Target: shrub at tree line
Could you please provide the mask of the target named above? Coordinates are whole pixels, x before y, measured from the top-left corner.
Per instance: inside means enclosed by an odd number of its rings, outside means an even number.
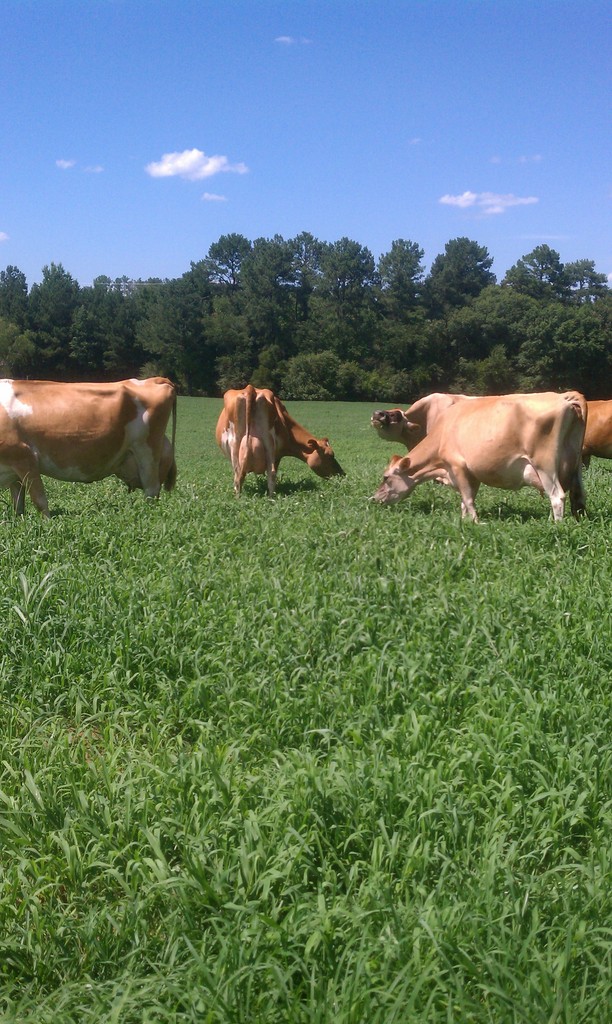
[[[591,399],[610,397],[612,301],[605,277],[586,259],[564,264],[556,251],[542,244],[517,262],[498,285],[487,249],[465,237],[450,240],[425,276],[423,264],[424,251],[414,242],[398,239],[377,263],[368,249],[345,237],[334,243],[321,242],[306,232],[289,241],[278,235],[250,241],[240,234],[225,234],[178,279],[115,280],[102,276],[84,288],[58,263],[43,267],[42,281],[29,288],[24,274],[13,265],[0,272],[0,373],[6,376],[57,379],[114,379],[128,376],[161,374],[173,378],[185,394],[215,395],[248,382],[273,388],[285,399],[381,400],[404,403],[435,389],[479,393],[578,388]]]

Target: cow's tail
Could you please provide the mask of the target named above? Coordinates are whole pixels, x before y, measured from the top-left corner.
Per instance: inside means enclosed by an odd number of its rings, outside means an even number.
[[[248,450],[252,429],[254,404],[256,397],[256,391],[249,383],[237,397],[236,406],[236,437],[239,453],[241,446],[244,450]]]
[[[577,518],[586,514],[585,497],[582,479],[582,448],[587,419],[588,408],[586,400],[581,393],[574,391],[564,393],[563,397],[575,416],[572,427],[567,431],[573,439],[573,445],[570,441],[566,460],[562,458],[561,475],[561,482],[565,489],[569,490],[572,513]]]
[[[177,471],[175,453],[176,430],[177,414],[177,394],[175,387],[172,409],[172,423],[171,438],[172,460],[171,465],[164,481],[164,487],[166,491],[170,491],[175,487],[177,476]]]
[[[246,417],[245,430],[245,434],[248,440],[251,435],[251,428],[253,417],[253,411],[256,394],[255,389],[249,385],[246,389],[246,408],[245,413]]]

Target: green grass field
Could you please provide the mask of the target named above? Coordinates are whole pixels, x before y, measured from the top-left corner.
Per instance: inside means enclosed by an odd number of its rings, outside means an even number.
[[[248,477],[241,500],[233,497],[231,468],[213,443],[219,400],[179,400],[177,490],[152,504],[112,479],[89,487],[46,482],[53,519],[44,522],[30,505],[22,521],[13,516],[7,491],[2,501],[0,841],[0,1020],[22,1024],[189,1022],[217,1024],[511,1024],[608,1024],[612,1017],[612,760],[611,695],[612,465],[594,459],[586,478],[589,520],[552,524],[549,504],[535,493],[481,490],[477,502],[482,524],[460,523],[458,496],[432,483],[395,508],[368,502],[393,451],[368,426],[372,405],[290,403],[290,411],[315,434],[328,434],[347,477],[323,482],[294,459],[282,463],[276,500],[267,499],[264,479]]]

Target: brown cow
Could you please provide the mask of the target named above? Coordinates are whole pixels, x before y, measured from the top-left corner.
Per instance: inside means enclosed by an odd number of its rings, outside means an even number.
[[[477,398],[455,403],[442,414],[432,431],[404,457],[394,456],[385,473],[383,481],[373,498],[384,504],[397,502],[407,497],[418,484],[427,480],[446,479],[461,494],[463,515],[468,514],[477,522],[474,500],[481,484],[508,489],[519,489],[524,485],[532,486],[549,497],[555,521],[563,517],[565,495],[569,489],[573,513],[577,515],[584,511],[584,496],[581,474],[581,453],[587,416],[587,403],[579,392],[567,392],[560,395],[552,392],[532,395],[512,395]]]
[[[247,473],[267,473],[269,496],[275,494],[277,467],[284,456],[293,456],[306,463],[317,475],[325,478],[345,474],[337,461],[327,438],[317,439],[292,418],[279,398],[270,389],[257,389],[249,384],[242,390],[228,390],[223,397],[224,405],[216,425],[216,440],[224,455],[231,461],[234,473],[234,491],[239,496]]]
[[[595,456],[607,459],[612,459],[612,400],[588,401],[588,415],[583,448],[583,465],[588,468],[591,456]]]
[[[42,381],[0,380],[0,487],[10,487],[16,513],[23,513],[26,491],[44,516],[50,514],[41,475],[67,481],[90,482],[114,475],[125,481],[130,489],[142,488],[147,497],[158,497],[162,483],[168,491],[174,486],[176,475],[174,444],[176,425],[176,392],[173,384],[165,378],[158,377],[142,380],[134,379],[109,383],[61,383]],[[171,413],[173,418],[171,445],[164,435]]]

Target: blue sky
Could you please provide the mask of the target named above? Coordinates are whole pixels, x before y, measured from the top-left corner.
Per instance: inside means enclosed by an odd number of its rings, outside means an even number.
[[[380,257],[398,237],[416,242],[425,250],[426,268],[452,237],[467,236],[488,248],[498,281],[515,261],[543,242],[560,252],[562,261],[594,259],[597,271],[612,275],[610,123],[610,4],[605,0],[351,0],[2,0],[0,40],[0,269],[16,265],[33,285],[49,262],[60,263],[84,286],[98,277],[180,277],[223,234],[236,231],[251,239],[308,232],[329,243],[347,235]]]

